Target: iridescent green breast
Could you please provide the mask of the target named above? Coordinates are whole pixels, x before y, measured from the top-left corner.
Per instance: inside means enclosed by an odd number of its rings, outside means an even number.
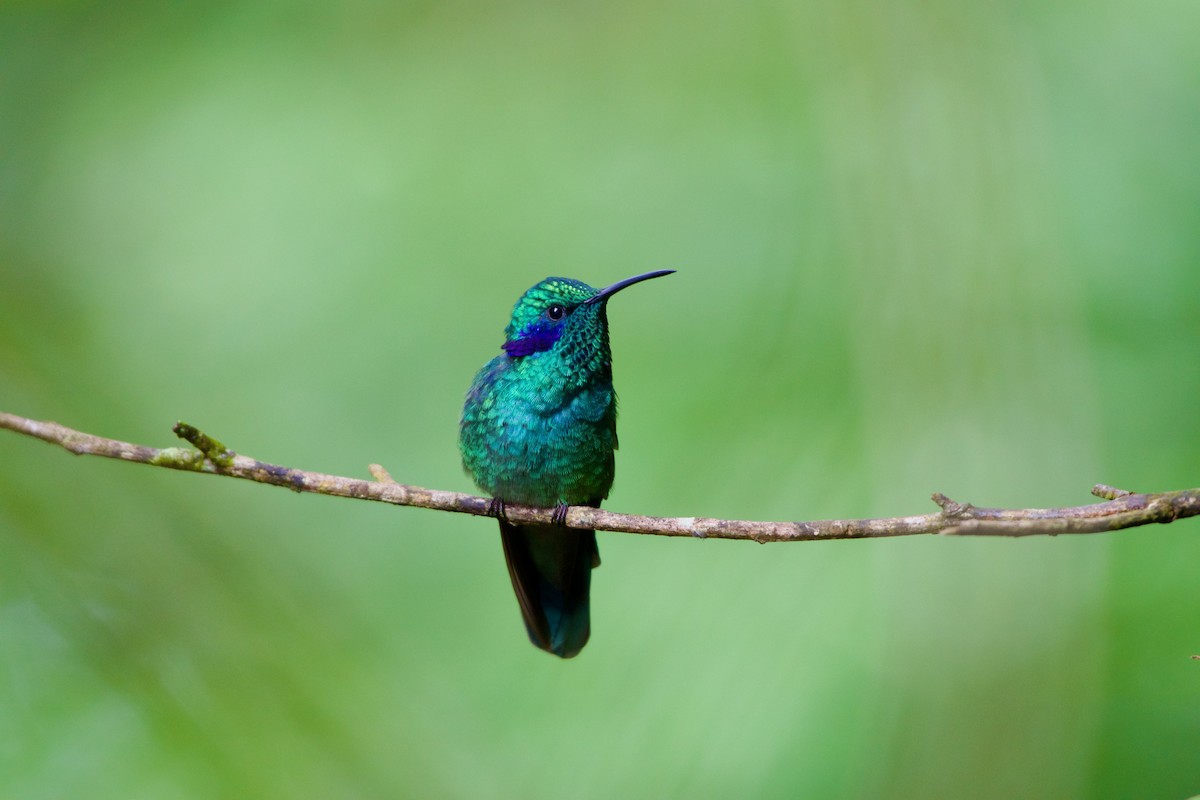
[[[558,372],[554,365],[539,362],[554,359],[549,351],[517,359],[499,355],[478,374],[470,390],[461,423],[460,447],[464,466],[484,492],[509,502],[541,506],[595,504],[606,497],[613,482],[616,408],[611,381],[592,380],[564,391],[561,382],[546,386],[547,376]]]

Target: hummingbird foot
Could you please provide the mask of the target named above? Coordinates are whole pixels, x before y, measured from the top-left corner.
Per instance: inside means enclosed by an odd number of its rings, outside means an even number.
[[[552,523],[557,526],[562,527],[566,527],[566,517],[570,507],[566,504],[562,504],[560,503],[555,506],[552,518]]]
[[[508,521],[505,503],[500,497],[494,497],[490,500],[487,511],[489,516],[493,516],[499,520],[506,522]]]

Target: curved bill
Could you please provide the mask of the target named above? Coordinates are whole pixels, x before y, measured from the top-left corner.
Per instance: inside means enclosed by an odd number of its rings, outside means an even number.
[[[645,273],[619,281],[601,290],[595,295],[584,301],[584,304],[590,304],[600,302],[605,300],[617,292],[627,287],[642,281],[667,275],[674,273],[675,270],[668,269],[654,271]]]

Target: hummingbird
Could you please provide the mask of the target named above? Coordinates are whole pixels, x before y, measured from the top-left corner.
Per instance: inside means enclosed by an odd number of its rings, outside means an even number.
[[[599,290],[572,278],[548,277],[527,290],[514,306],[501,351],[477,373],[467,393],[460,425],[460,449],[464,468],[481,490],[492,497],[491,511],[498,518],[507,566],[529,638],[535,646],[565,659],[577,655],[588,641],[590,630],[589,595],[591,570],[600,563],[594,531],[569,529],[564,524],[569,505],[599,506],[608,495],[614,479],[614,452],[617,448],[616,413],[606,306],[613,294],[642,281],[674,273],[674,269],[642,273]],[[555,509],[554,524],[514,525],[503,516],[505,503]]]

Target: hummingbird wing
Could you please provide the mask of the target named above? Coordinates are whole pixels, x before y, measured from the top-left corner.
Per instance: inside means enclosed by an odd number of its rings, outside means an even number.
[[[542,525],[513,525],[501,520],[500,525],[503,547],[509,572],[529,637],[535,646],[564,658],[570,658],[578,654],[590,637],[590,571],[599,561],[594,531]]]

